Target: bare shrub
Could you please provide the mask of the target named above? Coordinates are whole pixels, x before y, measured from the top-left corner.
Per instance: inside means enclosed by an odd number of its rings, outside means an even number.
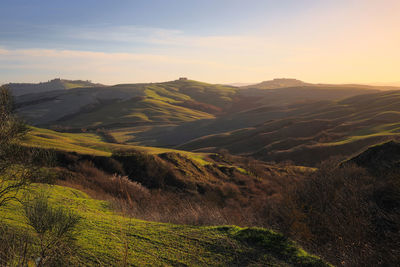
[[[27,231],[19,229],[14,229],[7,225],[0,222],[0,266],[27,266],[32,254],[32,242],[33,238]]]
[[[0,207],[6,204],[11,200],[16,198],[18,191],[26,186],[30,183],[32,176],[32,170],[31,166],[32,160],[29,154],[25,154],[26,150],[16,144],[20,139],[24,137],[28,130],[27,126],[14,114],[13,100],[11,94],[4,88],[0,88]]]
[[[321,255],[333,263],[348,266],[370,266],[383,265],[390,266],[399,260],[394,244],[400,241],[398,233],[400,223],[398,211],[389,214],[382,209],[373,198],[377,191],[376,187],[382,177],[377,178],[371,176],[362,168],[352,165],[338,167],[336,162],[323,162],[318,171],[309,175],[304,181],[293,184],[284,192],[280,201],[268,207],[273,210],[269,218],[271,225],[293,238],[307,248]],[[390,221],[397,228],[385,237],[378,230],[380,225],[376,223],[379,218]],[[394,216],[389,219],[386,215]],[[380,246],[385,247],[384,252]],[[386,187],[383,191],[388,192]]]
[[[74,263],[76,250],[75,242],[76,227],[80,220],[78,216],[60,207],[55,207],[51,206],[47,198],[43,195],[39,195],[32,199],[24,202],[24,209],[27,222],[35,231],[35,239],[34,239],[36,251],[35,260],[38,266],[69,266]]]
[[[79,174],[83,176],[79,180],[75,180],[75,182],[80,184],[84,187],[91,190],[96,191],[99,193],[104,192],[104,193],[116,198],[125,199],[131,202],[134,201],[139,201],[149,195],[148,189],[143,186],[139,183],[131,180],[126,176],[115,175],[110,175],[98,169],[90,162],[82,162],[76,168]]]

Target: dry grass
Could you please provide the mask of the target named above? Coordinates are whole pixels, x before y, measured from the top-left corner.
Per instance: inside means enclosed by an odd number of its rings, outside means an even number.
[[[138,219],[179,224],[202,225],[218,225],[233,224],[241,226],[259,226],[273,228],[294,239],[307,249],[338,265],[351,266],[366,266],[385,265],[392,266],[399,261],[399,226],[400,186],[396,174],[378,177],[372,176],[362,168],[350,165],[338,167],[338,160],[332,160],[321,165],[318,170],[305,170],[283,163],[278,167],[250,159],[245,160],[229,155],[221,156],[218,163],[225,163],[224,167],[191,165],[180,157],[168,156],[154,158],[150,155],[139,155],[128,164],[137,166],[128,172],[129,177],[110,174],[98,169],[92,162],[80,162],[68,169],[62,169],[60,184],[82,190],[95,198],[109,201],[116,210]],[[193,184],[194,169],[207,179]],[[243,173],[225,164],[236,164],[244,169]],[[133,171],[136,167],[141,172]],[[180,166],[179,170],[173,166]],[[147,184],[140,183],[147,180]]]

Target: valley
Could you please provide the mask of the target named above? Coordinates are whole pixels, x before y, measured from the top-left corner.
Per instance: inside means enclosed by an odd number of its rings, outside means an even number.
[[[38,267],[105,266],[126,267],[163,266],[186,267],[398,267],[400,263],[400,8],[400,0],[309,1],[160,0],[132,1],[86,0],[79,1],[29,0],[1,0],[0,33],[0,267]]]
[[[395,175],[383,180],[382,174],[397,171],[395,163],[389,163],[392,169],[377,173],[363,162],[373,157],[367,149],[393,139],[381,147],[385,151],[395,151],[399,132],[400,91],[360,85],[317,85],[289,79],[277,79],[243,88],[210,84],[189,80],[181,80],[159,83],[82,87],[44,91],[34,86],[31,93],[14,96],[16,113],[28,123],[26,130],[8,149],[17,149],[15,155],[8,153],[6,159],[16,157],[10,167],[25,166],[33,171],[28,194],[22,188],[17,194],[38,196],[45,193],[50,205],[78,214],[81,221],[75,244],[82,251],[73,257],[68,253],[62,256],[85,265],[111,265],[118,262],[124,265],[162,264],[171,265],[227,265],[242,266],[270,264],[274,266],[326,266],[345,260],[356,264],[377,259],[377,249],[366,250],[360,257],[337,256],[347,250],[355,238],[347,230],[356,232],[357,225],[347,225],[346,231],[339,227],[351,218],[357,218],[367,229],[380,228],[384,237],[381,241],[374,230],[368,237],[357,237],[358,242],[374,247],[396,236],[395,229],[386,230],[368,219],[375,206],[363,202],[369,199],[386,213],[377,217],[378,221],[396,225],[393,219],[398,215],[392,204],[398,202],[396,190],[390,191],[387,186],[397,188]],[[5,225],[14,231],[36,235],[15,210],[27,209],[26,204],[12,201],[0,211]],[[339,220],[332,224],[323,222],[327,216],[327,211]],[[338,210],[343,203],[354,206],[345,212]],[[23,240],[24,236],[16,235],[4,241]],[[33,251],[37,249],[35,243],[23,243]],[[387,202],[374,197],[384,192]],[[339,243],[334,237],[338,232],[344,237]],[[310,196],[319,196],[321,207]],[[389,252],[387,262],[396,261]],[[305,205],[311,205],[316,209],[310,212]],[[332,201],[340,194],[341,201]],[[319,256],[308,254],[301,247]],[[334,193],[322,198],[324,192]],[[392,248],[395,244],[390,242],[385,245]],[[312,224],[316,219],[322,226]],[[354,190],[350,196],[346,188]],[[273,229],[281,234],[266,229]]]
[[[149,84],[128,84],[96,88],[80,88],[33,93],[16,97],[17,111],[28,123],[62,132],[89,133],[102,133],[109,142],[132,145],[160,147],[190,151],[212,153],[224,148],[233,154],[250,156],[261,160],[280,162],[290,160],[299,165],[315,166],[322,160],[337,156],[347,157],[361,152],[369,146],[397,137],[397,131],[400,108],[397,99],[400,94],[394,87],[386,87],[355,85],[326,85],[305,83],[294,79],[276,79],[271,81],[244,87],[237,87],[208,84],[189,80],[179,80],[170,82]],[[313,158],[314,153],[320,153],[318,159]]]

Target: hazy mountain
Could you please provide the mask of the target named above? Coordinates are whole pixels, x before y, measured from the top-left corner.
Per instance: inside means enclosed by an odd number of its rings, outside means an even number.
[[[230,84],[225,84],[229,86],[239,87],[243,87],[253,85],[257,83],[228,83]]]
[[[378,86],[393,87],[400,87],[400,81],[396,81],[398,82],[388,82],[374,83],[369,84],[372,86]]]
[[[300,80],[289,78],[277,78],[272,80],[266,81],[262,81],[264,82],[239,87],[242,89],[255,89],[266,90],[271,89],[292,88],[316,87],[322,89],[334,88],[336,89],[341,88],[345,89],[352,88],[359,88],[375,90],[393,90],[400,89],[400,83],[380,83],[365,85],[367,84],[330,84],[318,83],[316,84],[304,82]]]

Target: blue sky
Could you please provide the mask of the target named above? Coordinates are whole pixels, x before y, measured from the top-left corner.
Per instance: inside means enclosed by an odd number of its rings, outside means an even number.
[[[0,83],[15,81],[40,81],[58,77],[73,79],[89,79],[105,83],[160,81],[172,79],[183,76],[215,83],[260,81],[277,77],[294,77],[313,82],[385,82],[400,80],[397,63],[400,55],[396,48],[400,46],[398,33],[400,5],[396,0],[338,0],[334,1],[300,0],[196,0],[113,0],[83,0],[79,1],[41,0],[2,0],[0,22]]]
[[[38,0],[23,1],[19,0],[2,0],[2,16],[0,16],[1,45],[23,48],[29,48],[33,47],[42,48],[80,49],[85,48],[114,51],[130,51],[147,44],[145,40],[141,42],[128,43],[118,40],[102,39],[100,44],[97,39],[94,43],[84,38],[84,34],[94,31],[108,34],[116,29],[125,30],[129,28],[147,29],[149,34],[152,29],[160,29],[183,32],[188,35],[204,35],[211,36],[257,33],[271,21],[278,19],[285,23],[298,13],[307,10],[313,1],[293,1],[221,0],[203,0],[199,1],[187,0],[129,0],[112,1],[108,0],[86,0],[82,1]],[[128,31],[127,34],[136,35],[141,33]]]

